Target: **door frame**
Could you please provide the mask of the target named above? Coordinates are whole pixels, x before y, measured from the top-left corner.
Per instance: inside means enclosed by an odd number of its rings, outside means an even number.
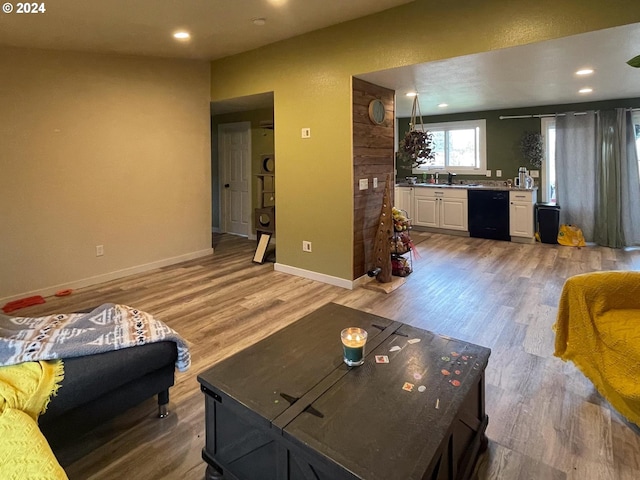
[[[218,125],[218,171],[220,204],[219,208],[220,228],[223,233],[228,233],[228,228],[229,220],[227,212],[228,195],[224,187],[225,175],[224,148],[224,144],[221,140],[224,133],[235,131],[243,131],[247,133],[248,137],[248,154],[245,161],[245,167],[249,177],[247,183],[249,201],[244,212],[249,220],[248,225],[248,238],[252,238],[253,234],[253,219],[251,213],[253,202],[253,198],[252,185],[253,181],[251,171],[252,160],[251,121],[240,122],[224,123]]]

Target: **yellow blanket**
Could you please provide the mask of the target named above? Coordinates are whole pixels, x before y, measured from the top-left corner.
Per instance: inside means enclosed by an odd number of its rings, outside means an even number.
[[[37,417],[45,411],[51,397],[55,392],[63,376],[63,365],[61,360],[53,361],[27,362],[10,366],[0,367],[0,478],[22,480],[31,479],[50,480],[67,479],[65,472],[57,461],[46,440],[38,428]]]
[[[640,425],[640,272],[624,271],[609,271],[584,274],[569,278],[564,285],[560,300],[556,325],[555,355],[566,361],[571,360],[595,386],[600,393],[619,412],[631,422]]]

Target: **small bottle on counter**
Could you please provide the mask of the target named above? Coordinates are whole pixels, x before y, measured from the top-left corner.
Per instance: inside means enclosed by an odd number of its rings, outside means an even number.
[[[432,173],[430,177],[429,183],[434,184],[435,182],[434,176]]]

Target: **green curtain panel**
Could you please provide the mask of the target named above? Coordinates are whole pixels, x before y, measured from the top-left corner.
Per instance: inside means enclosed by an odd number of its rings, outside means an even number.
[[[595,242],[600,245],[616,248],[625,247],[625,242],[622,224],[622,200],[621,196],[622,174],[623,169],[620,146],[623,134],[617,112],[613,110],[599,111],[596,124],[597,134],[596,145],[597,149],[596,168],[596,215]]]
[[[628,109],[619,109],[618,116],[624,118],[623,135],[621,146],[621,155],[623,168],[622,173],[621,197],[622,199],[622,220],[626,246],[636,246],[640,245],[640,190],[639,153],[636,146],[635,126],[633,120],[633,113]]]
[[[599,112],[597,126],[597,145],[598,149],[596,178],[597,182],[596,195],[596,218],[595,241],[600,245],[618,248],[640,244],[640,184],[634,127],[631,110],[626,109],[617,109]]]

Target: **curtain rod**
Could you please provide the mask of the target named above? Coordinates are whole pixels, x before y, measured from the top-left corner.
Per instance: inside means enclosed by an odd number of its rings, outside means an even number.
[[[566,116],[566,113],[559,113],[557,114],[531,114],[523,115],[501,116],[499,118],[500,120],[509,119],[513,119],[536,118],[543,118],[561,116]],[[640,111],[640,108],[630,108],[626,111]],[[574,115],[585,115],[587,112],[574,112]]]

